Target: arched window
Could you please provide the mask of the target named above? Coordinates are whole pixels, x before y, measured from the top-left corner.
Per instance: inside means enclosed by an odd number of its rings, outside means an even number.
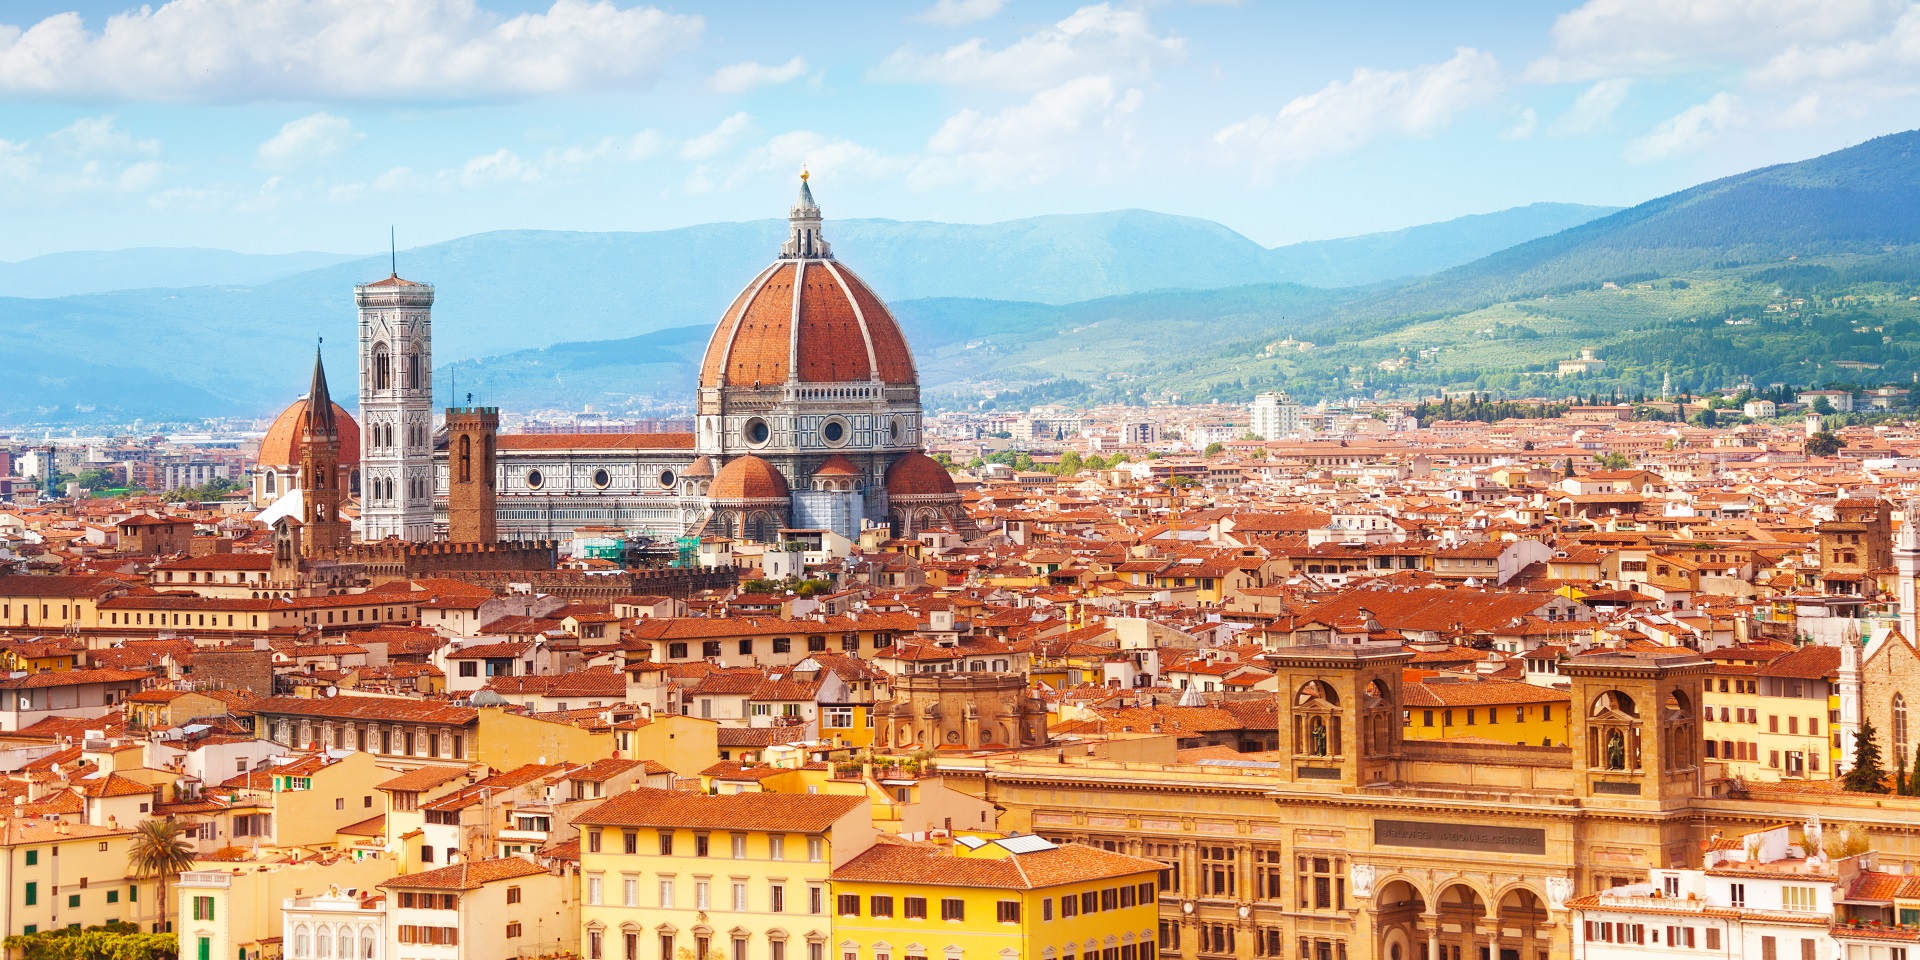
[[[458,468],[458,481],[464,483],[471,482],[471,437],[463,434],[460,438],[459,445]]]
[[[310,935],[308,927],[301,925],[296,928],[294,943],[294,958],[306,958],[310,956]]]
[[[373,350],[372,364],[373,378],[373,387],[377,390],[388,390],[391,385],[391,360],[388,348],[385,343],[375,343]]]
[[[406,385],[408,389],[417,389],[421,388],[423,360],[421,348],[417,344],[412,346],[407,357],[406,368]]]
[[[353,960],[353,933],[347,928],[343,926],[338,929],[337,936],[337,951],[336,956],[341,960]]]
[[[1892,740],[1894,757],[1905,757],[1908,743],[1907,708],[1902,694],[1896,692],[1892,701]]]
[[[323,926],[317,930],[314,941],[315,949],[314,956],[319,960],[329,960],[332,954],[332,938],[328,929]]]
[[[264,491],[267,493],[275,493],[277,484],[277,473],[271,470],[266,470],[264,476]]]

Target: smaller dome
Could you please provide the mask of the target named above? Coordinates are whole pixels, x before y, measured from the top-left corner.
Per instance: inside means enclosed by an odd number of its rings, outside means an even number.
[[[858,467],[845,457],[838,453],[827,458],[818,469],[813,472],[815,477],[858,477],[862,475]]]
[[[901,456],[888,467],[885,476],[885,485],[890,497],[926,496],[956,496],[957,492],[951,476],[941,464],[923,453],[911,452]]]
[[[303,396],[287,407],[273,422],[262,441],[256,461],[263,465],[285,468],[300,466],[304,440],[301,433],[302,422],[309,404],[308,398]],[[339,439],[339,457],[342,467],[357,468],[360,461],[360,432],[357,422],[338,403],[331,403]]]
[[[699,457],[688,466],[681,474],[683,478],[692,479],[704,479],[714,477],[715,473],[712,461],[709,457],[703,455]]]
[[[728,500],[783,500],[789,498],[789,488],[783,475],[767,461],[757,456],[745,455],[732,460],[722,467],[708,490],[708,496],[713,499]]]

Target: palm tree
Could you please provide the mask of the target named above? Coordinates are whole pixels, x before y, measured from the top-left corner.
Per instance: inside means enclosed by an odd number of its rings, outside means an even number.
[[[129,855],[129,863],[138,877],[159,879],[160,931],[167,931],[167,878],[191,869],[196,859],[194,845],[186,838],[184,825],[174,820],[149,819],[140,823],[135,831]]]

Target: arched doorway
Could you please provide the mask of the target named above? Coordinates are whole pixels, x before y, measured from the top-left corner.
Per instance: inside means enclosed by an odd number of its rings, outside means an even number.
[[[1508,891],[1501,897],[1498,909],[1496,930],[1499,953],[1493,960],[1546,960],[1550,948],[1549,941],[1543,941],[1539,935],[1548,928],[1549,917],[1544,900],[1532,891],[1521,886]]]
[[[1427,947],[1426,933],[1420,927],[1427,905],[1419,891],[1406,881],[1396,880],[1383,885],[1374,896],[1376,933],[1379,945],[1376,956],[1383,960],[1424,960]]]
[[[1443,890],[1438,898],[1440,960],[1490,960],[1490,948],[1483,928],[1488,912],[1486,902],[1476,890],[1465,884],[1455,884]]]

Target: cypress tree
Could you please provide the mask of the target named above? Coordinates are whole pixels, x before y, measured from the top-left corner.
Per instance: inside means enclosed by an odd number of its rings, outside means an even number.
[[[1888,792],[1884,782],[1885,772],[1881,765],[1881,751],[1877,741],[1877,735],[1870,720],[1863,719],[1860,729],[1856,736],[1853,765],[1843,779],[1843,787],[1850,792],[1879,793]]]

